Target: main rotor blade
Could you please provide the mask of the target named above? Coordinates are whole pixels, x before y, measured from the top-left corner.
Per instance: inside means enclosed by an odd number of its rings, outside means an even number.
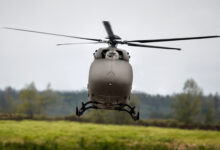
[[[127,43],[128,46],[132,46],[141,47],[154,48],[162,49],[175,50],[182,50],[179,48],[165,47],[159,46],[147,45],[137,44],[131,43]]]
[[[104,42],[89,42],[87,43],[64,43],[56,44],[56,46],[70,45],[84,44],[95,44],[106,43]]]
[[[106,21],[103,21],[103,23],[109,38],[111,39],[115,37],[111,27],[110,22]]]
[[[74,36],[60,34],[50,33],[38,31],[29,30],[14,28],[9,27],[5,27],[3,28],[13,30],[22,31],[29,32],[43,34],[51,35],[58,36],[66,37],[71,38],[81,39],[85,40],[98,41],[98,42],[103,40],[99,39],[87,38],[82,37]]]
[[[137,42],[144,43],[157,42],[161,42],[172,41],[187,40],[203,39],[210,38],[219,38],[220,36],[216,35],[212,36],[206,36],[196,37],[192,37],[178,38],[163,39],[158,39],[144,40],[138,40],[124,41],[127,42]]]

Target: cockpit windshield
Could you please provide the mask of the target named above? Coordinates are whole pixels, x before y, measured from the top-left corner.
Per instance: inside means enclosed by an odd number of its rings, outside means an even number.
[[[126,51],[118,49],[114,50],[106,49],[100,49],[98,50],[94,53],[95,60],[96,59],[107,59],[122,60],[129,61],[130,56],[129,55]]]
[[[105,57],[107,59],[119,59],[120,57],[119,58],[119,53],[116,51],[107,51]]]

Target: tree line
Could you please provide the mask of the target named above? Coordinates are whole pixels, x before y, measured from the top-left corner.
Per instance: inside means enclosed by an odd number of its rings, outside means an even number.
[[[193,79],[188,79],[185,83],[183,87],[183,91],[181,93],[169,95],[153,95],[142,92],[133,92],[132,94],[130,103],[137,106],[135,110],[140,111],[140,117],[144,119],[174,119],[181,122],[187,123],[200,122],[208,124],[218,122],[220,121],[220,97],[218,93],[206,95],[203,94],[202,89],[198,85]],[[44,116],[50,116],[55,117],[72,115],[75,114],[75,106],[81,106],[81,102],[86,102],[88,94],[86,90],[78,91],[54,91],[49,84],[45,89],[46,90],[38,91],[34,83],[30,83],[20,90],[16,90],[12,87],[8,87],[3,90],[0,90],[0,114],[24,114],[30,118],[41,115]],[[98,110],[92,110],[85,113],[85,118],[89,119],[95,122],[111,122],[115,123],[124,122],[132,122],[129,115],[125,112]]]

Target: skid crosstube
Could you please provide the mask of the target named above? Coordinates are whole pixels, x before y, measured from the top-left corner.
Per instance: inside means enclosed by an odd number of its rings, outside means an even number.
[[[139,112],[136,113],[135,110],[135,106],[131,106],[127,104],[114,104],[115,108],[111,109],[113,110],[124,111],[129,113],[133,120],[139,120]],[[82,106],[79,110],[77,106],[76,108],[76,114],[77,116],[81,116],[86,110],[91,109],[101,109],[94,105],[93,104],[99,104],[104,105],[106,104],[95,101],[89,101],[85,103],[83,102],[82,101]],[[90,104],[91,104],[93,105],[87,106]]]

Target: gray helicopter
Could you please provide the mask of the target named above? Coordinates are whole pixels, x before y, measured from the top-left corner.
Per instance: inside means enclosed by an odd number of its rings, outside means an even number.
[[[179,48],[157,46],[142,44],[138,44],[141,43],[164,42],[173,41],[186,40],[201,39],[212,38],[216,38],[220,37],[216,35],[214,36],[189,37],[181,38],[159,39],[137,40],[128,40],[130,41],[123,40],[118,36],[113,33],[110,23],[107,21],[103,21],[104,26],[107,32],[108,36],[105,40],[100,39],[88,38],[59,34],[50,33],[37,31],[20,29],[14,28],[4,27],[7,29],[43,34],[73,38],[91,41],[94,42],[86,43],[69,43],[57,44],[57,46],[63,45],[80,44],[90,44],[105,43],[109,45],[108,47],[104,48],[100,48],[93,53],[94,57],[94,60],[90,66],[88,84],[88,102],[84,103],[82,101],[82,106],[79,110],[76,106],[76,115],[80,116],[88,109],[105,109],[112,110],[125,111],[129,113],[131,117],[135,120],[139,120],[139,112],[135,112],[135,107],[128,104],[130,97],[132,86],[133,77],[133,73],[132,68],[129,62],[130,57],[129,53],[125,50],[117,48],[117,44],[124,44],[130,46],[150,48],[164,49],[169,50],[182,50]]]

